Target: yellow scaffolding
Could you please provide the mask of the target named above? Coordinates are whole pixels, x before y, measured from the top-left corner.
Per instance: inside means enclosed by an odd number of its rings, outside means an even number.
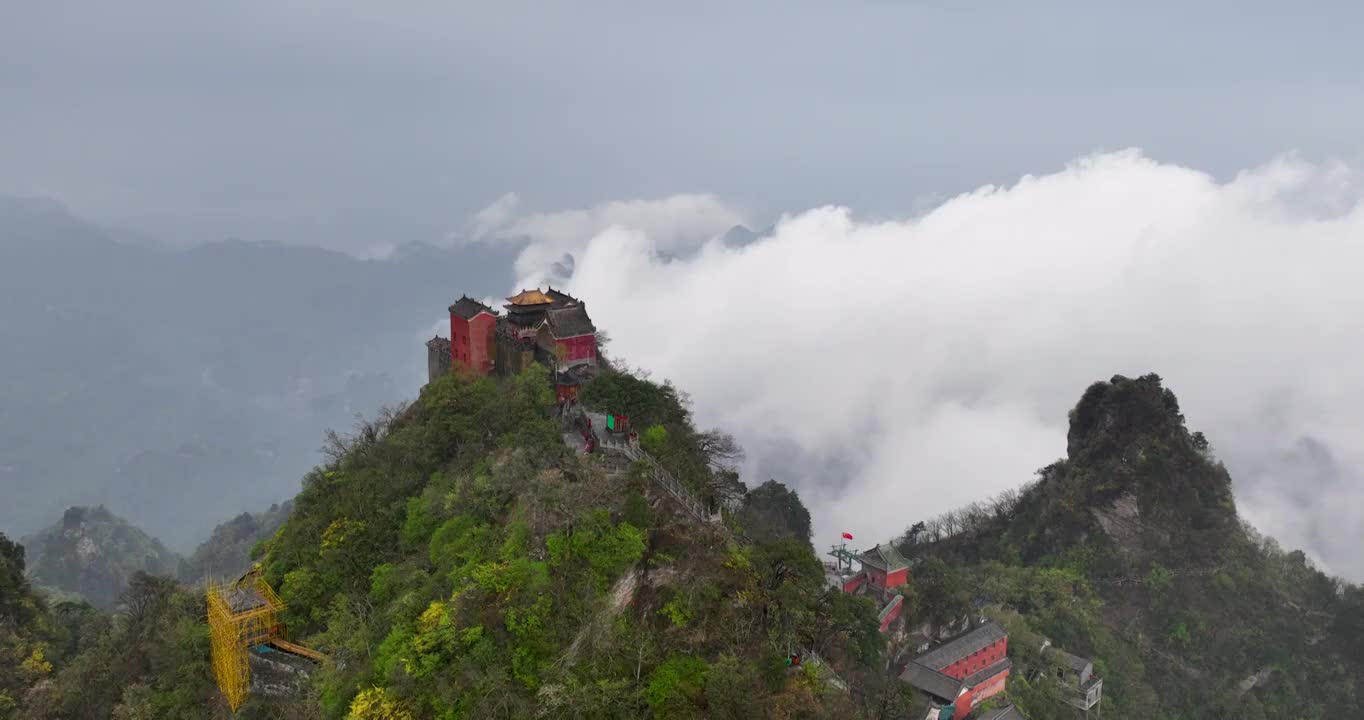
[[[286,606],[264,579],[258,567],[253,569],[235,581],[223,583],[208,582],[207,611],[211,637],[212,665],[216,681],[234,714],[244,702],[249,691],[250,677],[248,654],[251,647],[266,644],[283,636],[278,616]]]

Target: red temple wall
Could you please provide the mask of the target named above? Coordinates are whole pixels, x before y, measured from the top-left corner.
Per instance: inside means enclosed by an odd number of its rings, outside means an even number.
[[[496,325],[496,318],[487,312],[476,315],[471,321],[451,313],[451,349],[452,365],[486,375],[491,372],[496,354],[494,333]]]
[[[942,673],[956,679],[963,679],[972,674],[986,668],[1003,659],[1007,653],[1007,637],[1001,639],[981,650],[941,670]]]
[[[596,360],[596,337],[590,334],[569,338],[557,339],[556,348],[562,362],[573,362],[581,360]]]
[[[908,579],[908,567],[893,571],[887,574],[885,580],[887,587],[897,587],[906,584]]]
[[[470,343],[468,350],[471,367],[481,374],[487,374],[492,371],[496,354],[495,340],[496,318],[488,313],[481,313],[470,320]]]

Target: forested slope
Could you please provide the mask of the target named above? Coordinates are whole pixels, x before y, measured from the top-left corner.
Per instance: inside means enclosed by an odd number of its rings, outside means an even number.
[[[243,718],[398,720],[474,718],[901,718],[916,699],[892,672],[917,650],[914,631],[951,626],[967,616],[992,615],[1008,628],[1013,668],[1006,697],[1032,720],[1073,717],[1042,648],[1044,642],[1093,659],[1104,684],[1103,717],[1162,720],[1359,717],[1364,660],[1364,594],[1255,533],[1237,518],[1228,476],[1201,435],[1188,431],[1176,399],[1154,375],[1091,386],[1072,413],[1067,458],[1045,468],[1022,490],[912,527],[899,546],[913,560],[902,625],[878,634],[874,603],[830,589],[809,542],[810,516],[794,492],[774,481],[747,491],[733,470],[740,451],[725,434],[693,427],[683,393],[627,373],[607,371],[582,391],[594,406],[629,415],[649,453],[708,505],[728,508],[722,524],[702,522],[678,509],[639,466],[601,454],[581,455],[564,442],[543,369],[507,379],[449,376],[426,387],[413,405],[383,413],[350,436],[332,436],[328,461],[310,472],[283,525],[253,551],[286,603],[290,638],[328,654],[301,690],[284,696],[255,692],[237,715]],[[27,584],[23,549],[0,537],[0,719],[225,718],[229,714],[211,679],[203,591],[137,572],[108,615],[80,603],[46,600]],[[235,556],[262,527],[249,517],[221,530]],[[822,655],[854,693],[835,683],[827,665],[786,666],[791,651]]]
[[[817,678],[817,671],[791,672],[783,661],[788,650],[817,645],[832,657],[872,671],[881,657],[872,604],[828,591],[807,537],[798,533],[754,546],[734,545],[717,528],[701,525],[676,510],[632,468],[607,468],[598,456],[577,456],[562,441],[545,375],[539,368],[507,381],[450,376],[427,387],[415,405],[369,425],[327,464],[309,474],[289,521],[267,545],[265,569],[291,608],[287,618],[296,635],[332,655],[317,681],[321,716],[445,718],[546,717],[847,717],[849,699]],[[675,391],[628,376],[607,376],[596,392],[640,423],[659,458],[702,492],[711,465]]]
[[[922,561],[914,573],[915,615],[948,619],[974,605],[998,616],[1011,631],[1010,652],[1016,667],[1009,691],[1034,720],[1073,717],[1049,681],[1028,682],[1030,672],[1050,669],[1038,654],[1043,641],[1093,659],[1104,680],[1104,718],[1159,720],[1364,717],[1364,594],[1357,588],[1316,570],[1299,551],[1286,552],[1239,520],[1231,493],[1231,479],[1202,434],[1189,432],[1175,395],[1154,374],[1134,379],[1119,376],[1090,387],[1071,414],[1067,458],[1044,468],[1026,489],[911,528],[900,543],[901,550]]]

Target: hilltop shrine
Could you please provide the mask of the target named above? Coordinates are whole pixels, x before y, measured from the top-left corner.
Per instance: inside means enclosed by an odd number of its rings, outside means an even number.
[[[579,385],[595,371],[598,362],[597,331],[582,301],[562,291],[550,287],[545,290],[529,289],[507,298],[503,308],[505,314],[477,300],[463,296],[450,306],[450,339],[436,337],[427,342],[429,379],[433,380],[454,370],[483,375],[513,375],[534,362],[552,369],[558,399],[576,397]]]

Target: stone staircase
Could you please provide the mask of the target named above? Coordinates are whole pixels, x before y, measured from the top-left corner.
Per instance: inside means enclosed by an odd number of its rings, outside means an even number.
[[[585,426],[591,428],[591,433],[599,449],[626,458],[635,463],[642,463],[650,480],[665,492],[689,515],[699,523],[720,529],[727,538],[744,546],[752,543],[743,533],[733,531],[725,524],[722,512],[708,513],[704,504],[693,492],[680,482],[639,445],[638,441],[629,437],[597,432],[606,426],[606,415],[591,412],[580,406],[574,406],[558,416],[566,438],[570,437],[571,432]]]

